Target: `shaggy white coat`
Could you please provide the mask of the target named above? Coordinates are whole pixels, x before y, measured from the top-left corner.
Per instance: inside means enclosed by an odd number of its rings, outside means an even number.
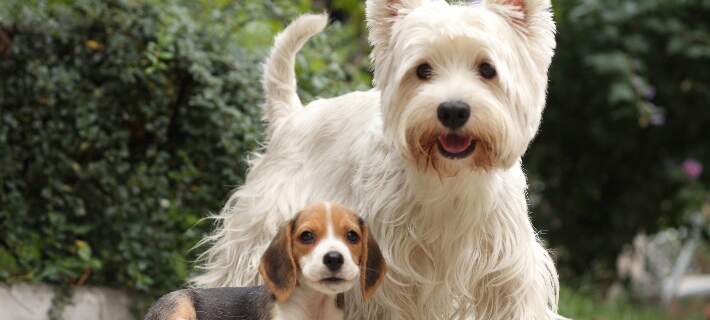
[[[469,4],[450,5],[443,1],[411,0],[367,0],[367,14],[375,73],[375,88],[366,92],[354,92],[336,98],[316,100],[304,108],[295,92],[294,57],[306,40],[326,27],[326,15],[309,15],[299,18],[278,36],[265,68],[264,83],[266,98],[264,118],[268,124],[265,150],[253,158],[245,184],[233,193],[218,217],[221,223],[215,232],[204,240],[211,245],[204,257],[204,273],[192,280],[196,286],[233,286],[259,283],[257,270],[259,259],[279,225],[313,201],[333,201],[352,208],[367,220],[390,268],[384,284],[371,299],[365,302],[355,290],[346,297],[348,319],[556,319],[559,281],[553,262],[529,221],[526,194],[527,183],[519,160],[538,129],[545,102],[547,74],[555,45],[553,23],[549,0],[492,0]],[[448,100],[465,100],[472,108],[472,116],[461,132],[474,138],[477,149],[466,159],[447,159],[435,148],[437,137],[447,132],[436,118],[437,105]],[[484,80],[477,72],[481,62],[490,62],[497,70],[496,79]],[[424,62],[431,64],[434,76],[426,81],[416,78],[416,66]]]

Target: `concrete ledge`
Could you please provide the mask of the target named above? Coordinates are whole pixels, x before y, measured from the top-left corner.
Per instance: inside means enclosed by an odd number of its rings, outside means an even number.
[[[135,320],[130,310],[131,304],[131,299],[126,293],[119,290],[95,287],[80,287],[74,289],[71,303],[64,308],[62,318],[66,320]],[[51,286],[39,284],[19,284],[10,286],[6,285],[0,285],[0,320],[48,320],[48,313],[55,293]]]

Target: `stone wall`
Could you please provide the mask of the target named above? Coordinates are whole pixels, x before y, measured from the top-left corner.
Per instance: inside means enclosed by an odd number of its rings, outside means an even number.
[[[131,299],[128,294],[119,290],[95,287],[80,287],[74,289],[70,304],[64,308],[62,319],[67,320],[134,320],[131,310]],[[10,286],[6,285],[0,285],[0,320],[49,320],[48,313],[55,293],[53,287],[46,285],[40,285],[19,284]]]

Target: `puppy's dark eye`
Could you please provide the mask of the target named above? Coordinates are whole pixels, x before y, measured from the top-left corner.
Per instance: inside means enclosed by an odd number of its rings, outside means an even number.
[[[299,237],[300,241],[305,244],[309,244],[313,243],[315,239],[315,235],[310,231],[305,231],[301,233]]]
[[[479,65],[478,69],[479,73],[483,78],[487,79],[491,79],[497,76],[497,72],[494,66],[489,63],[485,62]]]
[[[360,236],[355,232],[353,231],[349,231],[348,233],[347,231],[346,237],[348,241],[354,244],[358,242],[360,240]]]
[[[431,78],[432,74],[432,68],[428,63],[424,63],[419,65],[416,69],[416,74],[419,79],[424,80],[428,80]]]

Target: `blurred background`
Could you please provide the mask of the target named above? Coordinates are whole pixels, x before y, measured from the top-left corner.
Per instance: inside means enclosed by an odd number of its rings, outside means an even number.
[[[334,24],[308,44],[297,59],[300,94],[304,102],[371,86],[363,0],[103,0],[4,0],[0,2],[0,281],[7,290],[19,284],[49,284],[54,292],[48,317],[60,320],[73,292],[84,287],[116,287],[133,299],[129,305],[134,315],[139,315],[154,297],[180,286],[191,273],[200,248],[190,250],[213,226],[202,218],[219,210],[231,190],[243,182],[247,155],[258,148],[261,131],[259,106],[261,102],[260,66],[276,33],[300,13],[330,11]],[[577,1],[553,0],[558,30],[558,47],[550,72],[549,98],[540,132],[523,159],[531,186],[529,194],[533,223],[554,253],[561,276],[561,314],[580,319],[710,319],[710,284],[710,248],[707,241],[710,214],[710,144],[710,0],[595,0]]]

